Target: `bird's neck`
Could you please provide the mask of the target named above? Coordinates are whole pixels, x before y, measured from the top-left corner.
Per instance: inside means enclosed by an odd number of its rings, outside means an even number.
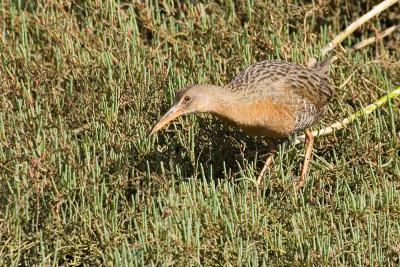
[[[209,100],[209,108],[208,112],[219,117],[224,118],[228,118],[229,113],[231,113],[232,108],[235,109],[237,101],[237,94],[236,94],[227,88],[223,87],[215,86],[211,87],[210,88],[211,92],[212,90],[211,97]]]

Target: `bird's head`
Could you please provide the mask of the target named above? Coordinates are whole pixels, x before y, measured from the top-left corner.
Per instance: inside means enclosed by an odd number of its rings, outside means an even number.
[[[173,105],[160,119],[153,127],[149,133],[150,136],[159,130],[164,126],[176,118],[182,115],[190,113],[199,112],[206,112],[210,111],[215,102],[214,100],[216,95],[215,90],[220,91],[221,87],[217,86],[209,85],[192,85],[182,89],[176,94]]]

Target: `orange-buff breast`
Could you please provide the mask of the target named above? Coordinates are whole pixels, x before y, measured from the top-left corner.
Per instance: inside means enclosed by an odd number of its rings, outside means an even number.
[[[270,137],[271,138],[280,138],[287,137],[294,129],[295,124],[293,115],[295,111],[290,107],[275,102],[269,97],[259,100],[245,101],[244,103],[240,101],[226,105],[223,104],[217,107],[213,113],[218,117],[232,125],[240,128],[247,133],[253,135]]]

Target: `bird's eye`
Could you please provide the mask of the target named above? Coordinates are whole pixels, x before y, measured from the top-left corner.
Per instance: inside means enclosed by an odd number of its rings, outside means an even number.
[[[189,96],[185,96],[184,99],[185,102],[190,102],[191,101],[191,97]]]

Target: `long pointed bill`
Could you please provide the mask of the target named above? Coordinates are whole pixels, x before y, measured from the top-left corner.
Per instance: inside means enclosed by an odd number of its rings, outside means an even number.
[[[183,114],[183,108],[175,106],[173,106],[168,112],[164,114],[160,120],[156,123],[148,134],[148,136],[150,136],[159,130],[164,126],[179,116]]]

